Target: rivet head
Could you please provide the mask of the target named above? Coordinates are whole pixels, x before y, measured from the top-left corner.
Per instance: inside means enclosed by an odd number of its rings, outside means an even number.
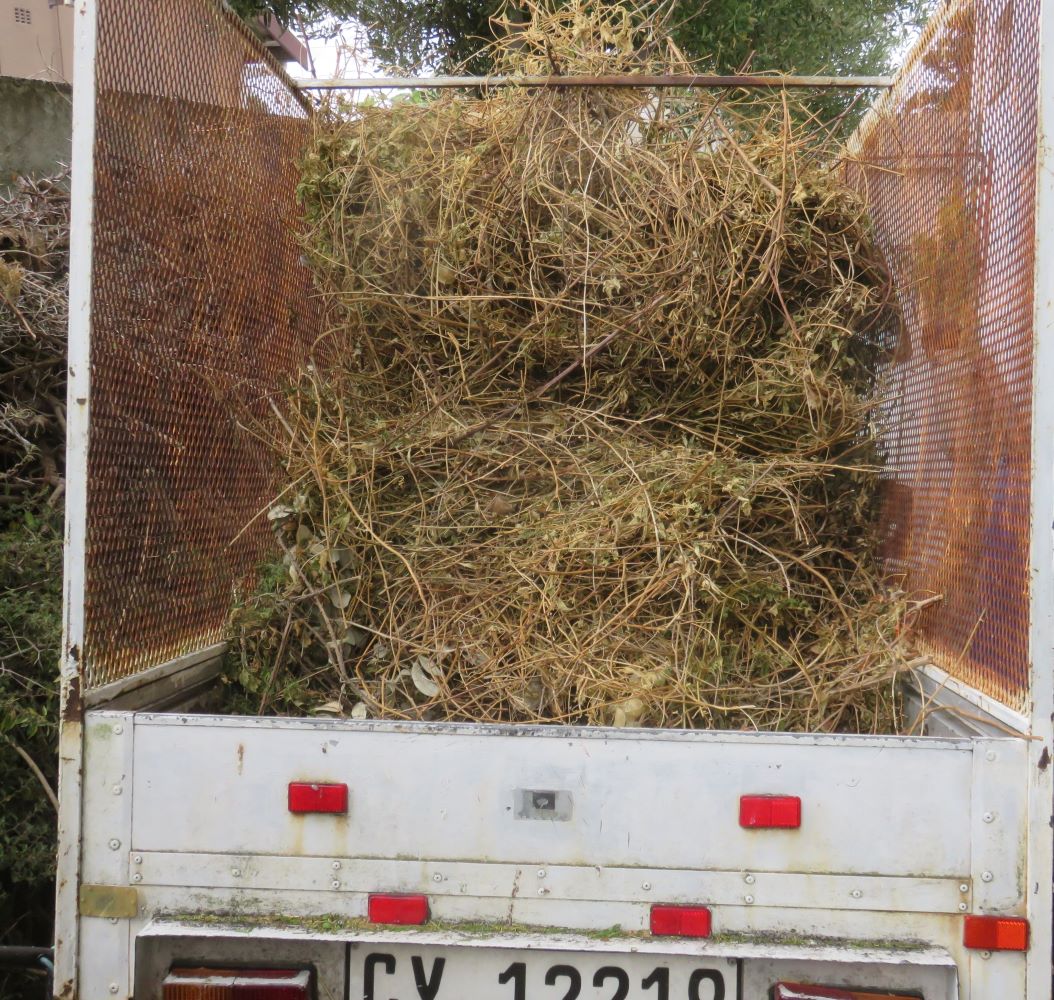
[[[981,878],[983,882],[988,883],[992,882],[994,878],[993,872],[989,871],[985,871],[981,873]]]
[[[539,869],[537,872],[537,876],[539,879],[543,879],[546,877],[547,873],[545,869]]]
[[[114,735],[123,735],[123,727],[120,723],[113,726],[112,731]]]
[[[744,897],[744,902],[749,905],[754,903],[754,896],[749,894]]]
[[[341,885],[340,881],[334,879],[331,883],[331,889],[339,889]]]
[[[238,868],[232,868],[231,871],[232,876],[236,878],[241,876],[241,870]]]
[[[755,884],[755,877],[751,874],[747,874],[744,878],[745,883],[749,885]]]
[[[122,794],[122,786],[118,784],[113,786],[112,790],[113,794],[118,796]]]
[[[860,889],[853,889],[850,894],[852,898],[857,899],[861,898],[863,894]]]
[[[986,759],[990,762],[994,762],[997,756],[995,750],[990,750],[986,752]]]
[[[642,883],[642,890],[649,891],[652,887],[650,881],[646,881]]]
[[[141,882],[143,878],[142,874],[137,872],[132,877],[133,882],[137,883]]]
[[[991,951],[984,950],[980,952],[980,957],[983,959],[991,959]]]
[[[112,850],[117,850],[120,848],[121,844],[120,840],[116,838],[111,838],[108,843],[109,848]]]
[[[333,870],[341,870],[341,861],[333,861],[331,866]]]
[[[959,884],[959,891],[962,893],[967,893],[969,890],[969,885],[965,883]]]
[[[117,994],[119,990],[119,987],[117,983],[111,983],[109,986],[109,992],[112,994]]]
[[[969,908],[966,902],[959,902],[958,907],[959,911],[964,912]]]
[[[442,881],[443,877],[441,873],[436,872],[432,876],[432,880],[437,883]]]
[[[110,917],[108,922],[112,925],[116,925],[118,922],[118,918],[114,917]]]
[[[143,860],[142,855],[136,854],[133,858],[134,864],[141,864]]]
[[[989,811],[984,813],[982,817],[983,821],[987,824],[989,824],[993,822],[995,818],[995,814]]]

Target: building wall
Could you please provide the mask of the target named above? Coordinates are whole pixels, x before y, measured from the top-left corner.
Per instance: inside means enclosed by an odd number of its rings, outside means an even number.
[[[0,0],[0,77],[13,77],[70,84],[72,80],[72,44],[73,8],[55,0]]]

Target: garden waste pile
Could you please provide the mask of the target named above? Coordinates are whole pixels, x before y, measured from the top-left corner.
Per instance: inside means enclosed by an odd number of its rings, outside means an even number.
[[[355,717],[867,732],[895,727],[893,678],[905,658],[905,607],[884,589],[875,554],[875,373],[896,332],[887,276],[861,203],[840,176],[843,151],[821,123],[785,94],[634,88],[504,87],[326,107],[320,115],[300,190],[310,227],[304,244],[330,324],[313,359],[253,433],[268,441],[282,469],[270,514],[282,554],[235,614],[236,673],[257,711],[327,711]],[[512,23],[492,54],[496,72],[507,74],[679,73],[692,69],[657,24],[614,5],[533,6],[527,23]]]

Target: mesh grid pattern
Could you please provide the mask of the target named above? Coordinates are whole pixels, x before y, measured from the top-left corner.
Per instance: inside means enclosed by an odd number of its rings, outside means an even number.
[[[266,395],[303,359],[319,328],[308,275],[295,244],[297,160],[306,143],[310,116],[279,67],[236,18],[213,0],[186,0],[181,3],[99,0],[96,81],[95,207],[91,331],[92,390],[86,571],[85,682],[90,689],[219,640],[236,583],[252,571],[269,538],[265,517],[252,521],[270,495],[270,467],[235,425],[236,413],[267,408]]]
[[[128,675],[220,639],[235,583],[249,574],[270,538],[261,511],[270,494],[270,466],[233,423],[238,408],[264,409],[267,395],[304,357],[320,328],[309,277],[296,248],[295,164],[309,130],[308,113],[273,60],[215,0],[175,3],[99,0],[92,330],[92,382],[85,655],[88,688]],[[890,473],[884,513],[887,564],[915,596],[942,595],[922,616],[922,635],[935,660],[953,675],[1020,710],[1027,696],[1029,453],[1039,0],[970,0],[949,4],[927,33],[881,109],[863,130],[853,175],[869,201],[896,280],[906,324],[890,373],[887,444]]]
[[[879,111],[864,127],[852,174],[871,205],[878,234],[891,265],[905,324],[891,367],[886,442],[890,473],[883,514],[886,565],[915,597],[942,596],[922,613],[921,634],[927,651],[948,673],[1022,711],[1028,695],[1028,580],[1035,175],[1039,54],[1039,0],[975,0],[947,5],[929,29]]]

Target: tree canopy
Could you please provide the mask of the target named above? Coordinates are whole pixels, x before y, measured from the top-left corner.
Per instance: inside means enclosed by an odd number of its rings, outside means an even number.
[[[921,24],[937,0],[678,0],[672,0],[669,14],[673,37],[686,54],[721,72],[731,72],[746,66],[755,71],[766,70],[874,74],[889,69],[906,36]],[[329,15],[357,20],[363,27],[373,56],[381,63],[412,70],[445,70],[462,64],[477,72],[486,72],[486,57],[478,52],[493,36],[492,17],[503,9],[512,9],[501,0],[233,0],[235,8],[244,14],[270,9],[283,21],[311,23]]]

